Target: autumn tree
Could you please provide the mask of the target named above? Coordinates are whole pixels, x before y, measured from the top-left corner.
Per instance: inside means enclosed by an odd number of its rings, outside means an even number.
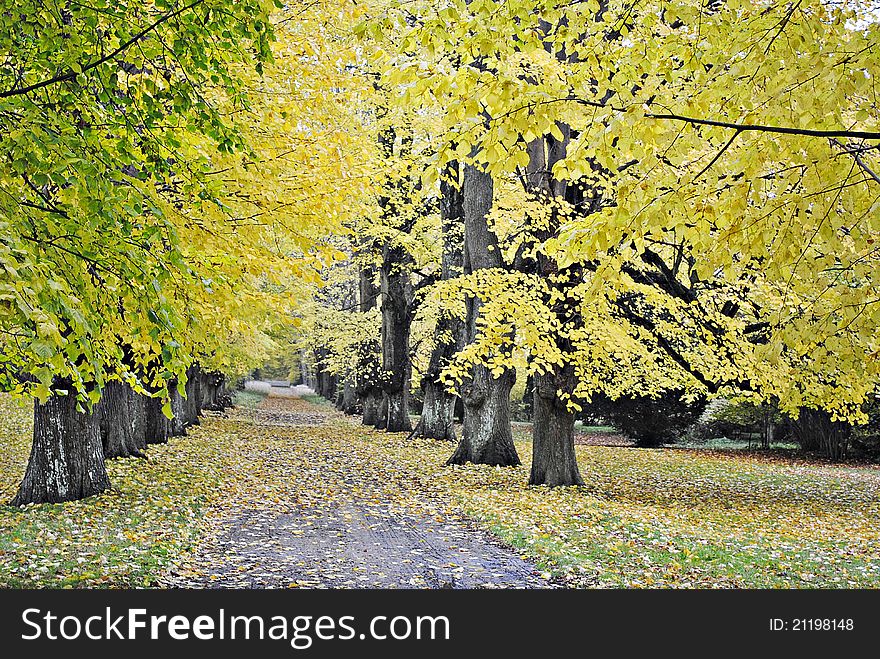
[[[582,212],[583,199],[561,203],[557,225],[535,248],[552,270],[583,273],[570,280],[563,296],[539,277],[496,273],[480,286],[484,297],[518,306],[518,319],[485,308],[482,347],[464,356],[492,363],[505,336],[516,336],[536,373],[573,367],[577,383],[571,393],[557,381],[557,391],[572,409],[597,390],[615,396],[625,392],[656,396],[678,390],[685,396],[746,394],[757,400],[774,400],[793,416],[803,408],[822,408],[835,419],[862,419],[861,404],[877,387],[876,349],[874,294],[876,171],[877,109],[870,89],[877,70],[877,23],[867,18],[864,5],[830,6],[819,2],[760,6],[751,2],[720,3],[707,8],[693,1],[632,6],[620,3],[462,2],[412,9],[418,19],[400,19],[393,9],[373,23],[378,32],[408,24],[387,61],[396,65],[388,77],[407,91],[400,102],[443,107],[448,136],[440,158],[459,159],[475,149],[478,163],[498,181],[527,175],[536,138],[568,143],[563,156],[550,163],[552,179],[582,188],[601,201],[592,212]],[[541,337],[559,337],[557,302],[585,324],[567,322],[570,348]],[[426,45],[417,66],[406,50],[416,43]],[[546,335],[529,330],[535,324],[549,329]]]

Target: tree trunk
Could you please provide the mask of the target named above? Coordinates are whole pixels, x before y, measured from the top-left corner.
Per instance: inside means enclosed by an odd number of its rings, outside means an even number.
[[[524,420],[528,421],[532,421],[534,417],[534,376],[530,374],[527,376],[522,399],[522,405]]]
[[[362,399],[363,412],[362,413],[362,421],[363,425],[377,426],[379,420],[379,416],[382,394],[370,393],[365,395]]]
[[[52,395],[44,405],[35,401],[34,416],[33,443],[24,478],[17,494],[11,503],[16,506],[34,503],[57,503],[82,499],[101,493],[111,487],[106,470],[101,441],[99,414],[78,412],[72,384],[68,382],[63,388],[71,392],[66,396]]]
[[[465,464],[469,462],[499,466],[515,466],[521,464],[513,442],[509,414],[509,401],[510,391],[515,381],[515,372],[511,370],[505,371],[499,378],[493,378],[487,368],[481,365],[473,368],[470,381],[462,387],[462,398],[465,409],[462,438],[455,452],[448,460],[446,464]]]
[[[534,388],[533,457],[529,485],[545,484],[550,486],[584,485],[577,463],[573,433],[575,417],[558,395],[559,388],[570,388],[569,383],[559,384],[553,374],[534,375]],[[569,365],[563,369],[563,374],[574,378],[573,366]]]
[[[367,338],[358,344],[357,378],[355,384],[355,390],[362,409],[362,424],[374,426],[379,422],[379,415],[382,392],[379,384],[381,377],[381,364],[379,360],[381,352],[381,343],[374,338]],[[375,273],[372,267],[367,266],[360,268],[358,282],[359,310],[362,314],[369,312],[376,306],[380,292],[374,281]]]
[[[378,408],[378,415],[376,420],[375,427],[377,429],[383,430],[387,428],[389,402],[387,393],[383,392],[380,397]]]
[[[410,311],[413,295],[409,268],[411,258],[403,246],[386,244],[383,253],[383,262],[380,274],[382,301],[382,354],[383,374],[382,383],[384,391],[382,427],[389,432],[408,432],[412,430],[409,414],[409,394],[411,374],[411,365],[409,357],[409,340],[411,325]]]
[[[448,393],[442,385],[434,382],[426,382],[423,388],[424,394],[423,410],[416,435],[421,437],[446,441],[456,441],[456,435],[454,427],[454,413],[457,396]]]
[[[355,382],[355,373],[351,370],[345,379],[343,390],[343,398],[342,411],[347,415],[354,415],[360,412]]]
[[[187,382],[185,387],[186,395],[185,413],[187,425],[198,425],[201,412],[201,391],[200,387],[201,377],[201,371],[198,365],[192,365],[187,371]]]
[[[99,416],[103,449],[105,458],[145,457],[144,451],[146,447],[145,420],[142,397],[125,383],[115,381],[107,383],[95,411]]]
[[[537,272],[557,294],[545,300],[563,330],[555,335],[555,344],[567,361],[562,365],[554,365],[549,372],[533,377],[533,457],[529,485],[583,485],[577,463],[574,442],[575,415],[567,409],[567,404],[576,389],[577,377],[569,356],[574,352],[568,334],[583,327],[580,301],[572,292],[583,280],[582,267],[576,265],[560,268],[556,260],[539,250],[534,261]],[[540,200],[561,199],[586,213],[598,210],[598,204],[584,205],[582,188],[553,178],[551,173],[555,164],[565,158],[571,129],[563,124],[557,124],[564,138],[560,140],[549,137],[536,139],[529,145],[528,188]],[[534,225],[534,236],[540,244],[556,236],[560,223],[559,214],[554,203],[549,220]]]
[[[478,365],[472,368],[470,376],[461,386],[461,397],[464,404],[464,419],[462,437],[456,450],[446,464],[463,464],[470,462],[495,465],[519,465],[520,461],[513,443],[510,424],[509,399],[510,391],[515,381],[515,371],[509,369],[494,379],[486,367]],[[503,266],[496,236],[489,229],[487,217],[492,205],[493,183],[491,176],[469,164],[464,166],[462,191],[465,226],[465,245],[464,268],[468,274],[484,268],[494,268]],[[478,299],[468,299],[464,338],[470,342],[477,336],[477,321],[481,304]]]
[[[186,433],[186,407],[184,399],[178,390],[176,380],[172,380],[168,385],[170,394],[170,401],[173,417],[170,423],[171,436],[184,436]]]
[[[148,444],[162,444],[167,443],[169,438],[173,435],[172,430],[172,423],[162,412],[162,403],[161,399],[148,397],[144,397],[145,429],[145,439]]]
[[[424,401],[420,420],[415,435],[432,439],[456,441],[453,418],[457,396],[449,392],[440,380],[442,371],[464,344],[464,326],[460,320],[444,313],[438,320],[434,333],[435,347],[421,383]],[[463,248],[464,238],[463,215],[463,202],[459,180],[459,167],[457,162],[450,162],[441,183],[441,214],[443,237],[443,249],[441,263],[441,278],[446,281],[463,273]]]
[[[335,407],[338,411],[342,411],[344,406],[344,383],[340,386],[338,378],[337,380]]]

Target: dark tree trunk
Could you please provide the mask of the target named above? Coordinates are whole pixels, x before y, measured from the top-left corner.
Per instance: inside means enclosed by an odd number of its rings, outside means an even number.
[[[362,409],[362,421],[364,425],[376,426],[379,421],[379,415],[382,396],[382,390],[380,385],[381,373],[381,365],[380,361],[381,343],[373,338],[367,338],[358,345],[358,356],[356,386],[356,393]],[[374,281],[375,275],[374,269],[368,266],[360,269],[358,282],[359,294],[359,312],[364,313],[370,312],[376,306],[380,292]]]
[[[464,344],[464,327],[460,320],[444,313],[438,320],[434,333],[435,346],[421,384],[424,400],[421,417],[417,427],[416,436],[441,440],[456,441],[454,426],[454,413],[457,396],[449,392],[440,380],[441,372]],[[447,167],[444,178],[441,182],[441,214],[443,237],[443,249],[441,263],[441,279],[447,280],[463,274],[463,249],[464,237],[462,196],[459,181],[459,167],[457,162],[452,162]]]
[[[340,384],[338,378],[337,380],[335,407],[337,410],[342,411],[344,407],[344,383]]]
[[[383,264],[380,271],[382,302],[382,360],[384,375],[382,382],[384,391],[382,428],[390,432],[408,432],[412,430],[409,414],[409,395],[411,372],[411,365],[409,357],[409,341],[411,322],[410,312],[413,294],[409,269],[411,258],[403,246],[395,245],[386,245],[383,251]]]
[[[515,381],[515,371],[508,369],[495,379],[483,365],[473,366],[470,377],[461,384],[461,395],[464,405],[464,419],[462,437],[456,450],[446,464],[464,464],[468,462],[507,466],[519,465],[520,461],[513,442],[510,421],[509,401],[510,391]],[[496,236],[489,229],[487,217],[492,205],[493,183],[491,176],[471,165],[465,165],[462,189],[465,226],[465,250],[464,265],[466,273],[472,273],[480,269],[503,266]],[[481,304],[478,299],[468,299],[465,338],[470,342],[477,337],[477,321]]]
[[[95,412],[99,416],[99,420],[104,458],[145,457],[146,442],[143,404],[140,396],[127,384],[113,380],[105,386]]]
[[[381,403],[381,395],[374,392],[365,395],[362,399],[363,410],[362,421],[363,425],[376,426],[379,421],[379,414]]]
[[[568,360],[562,365],[554,365],[548,373],[534,376],[533,413],[533,457],[529,485],[583,485],[577,464],[574,441],[575,414],[567,408],[567,404],[576,388],[577,380],[573,365]],[[528,184],[531,192],[537,197],[550,202],[554,198],[562,199],[590,213],[597,205],[584,206],[580,189],[553,178],[551,173],[555,164],[565,158],[570,132],[569,126],[558,124],[564,139],[558,140],[551,137],[535,139],[529,146]],[[575,265],[561,269],[555,259],[538,250],[535,266],[538,273],[557,293],[555,297],[545,300],[561,327],[571,332],[583,326],[579,300],[573,295],[573,289],[583,281],[582,269]],[[560,223],[559,215],[554,204],[549,220],[535,227],[535,236],[540,243],[555,237]],[[555,338],[556,345],[566,358],[574,352],[567,332],[559,332]]]
[[[162,444],[167,443],[172,434],[172,421],[166,417],[162,411],[163,404],[161,399],[145,397],[144,400],[145,424],[145,439],[148,444]]]
[[[378,408],[378,414],[375,426],[376,429],[384,430],[387,427],[389,402],[387,393],[383,392],[380,397]]]
[[[177,384],[177,380],[172,380],[169,384],[170,399],[171,409],[173,416],[170,423],[171,436],[184,436],[186,433],[186,405],[183,397],[178,390]]]
[[[343,390],[343,400],[342,411],[348,415],[354,415],[360,413],[355,382],[355,374],[352,370],[345,379]]]
[[[529,485],[545,484],[550,486],[571,485],[584,485],[577,463],[573,433],[575,416],[558,396],[559,389],[573,387],[568,383],[559,383],[554,374],[534,375],[534,388],[533,457]],[[562,369],[563,377],[574,378],[573,366],[569,365]]]
[[[200,387],[201,377],[201,370],[198,365],[192,365],[187,371],[187,381],[185,386],[186,396],[185,410],[187,426],[200,424],[199,417],[201,413],[201,391]]]
[[[52,395],[44,405],[35,401],[34,416],[33,443],[24,478],[17,494],[11,503],[17,506],[35,503],[57,503],[83,499],[103,492],[110,487],[101,444],[100,421],[98,414],[78,412],[71,382],[63,387],[72,393],[64,396]]]
[[[534,375],[529,374],[526,381],[522,399],[522,405],[524,420],[528,421],[532,421],[534,417]]]

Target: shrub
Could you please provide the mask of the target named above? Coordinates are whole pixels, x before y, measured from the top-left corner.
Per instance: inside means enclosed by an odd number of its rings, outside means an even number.
[[[706,407],[706,399],[702,397],[690,402],[683,399],[683,392],[678,390],[666,391],[658,398],[643,396],[623,396],[613,400],[603,395],[597,395],[586,405],[582,414],[584,418],[601,419],[635,441],[640,447],[656,447],[666,443],[674,442],[683,435],[685,431],[697,421]]]

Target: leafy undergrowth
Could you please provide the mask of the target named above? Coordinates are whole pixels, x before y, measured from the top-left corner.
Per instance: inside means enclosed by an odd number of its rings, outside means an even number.
[[[206,418],[189,436],[149,449],[149,460],[113,460],[109,465],[114,493],[66,505],[0,509],[0,584],[7,586],[138,586],[164,583],[161,574],[186,574],[211,568],[199,564],[188,550],[222,536],[237,512],[256,509],[280,515],[304,508],[316,515],[336,514],[355,501],[360,507],[383,504],[448,520],[462,515],[489,529],[570,585],[614,587],[880,587],[880,474],[877,470],[769,462],[742,455],[680,450],[646,450],[608,446],[577,447],[585,488],[528,488],[528,444],[518,441],[522,468],[441,467],[452,445],[370,430],[324,406],[298,399],[269,397],[258,406]],[[4,398],[0,400],[0,496],[11,498],[27,457],[30,413]]]

